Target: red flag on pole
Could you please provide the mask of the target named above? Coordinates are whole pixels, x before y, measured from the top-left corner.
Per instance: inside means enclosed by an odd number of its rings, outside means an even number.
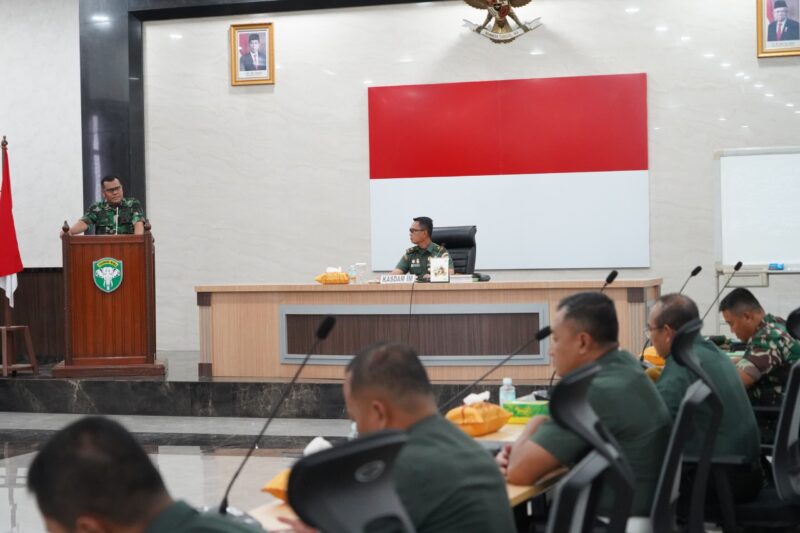
[[[0,190],[0,289],[4,290],[13,308],[13,294],[17,284],[16,276],[23,268],[18,246],[12,209],[12,197],[6,139],[3,137],[1,145],[2,151],[2,186]]]

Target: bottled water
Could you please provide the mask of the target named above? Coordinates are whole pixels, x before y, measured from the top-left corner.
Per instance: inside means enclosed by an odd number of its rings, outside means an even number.
[[[507,402],[513,402],[516,398],[516,393],[515,388],[512,383],[512,379],[508,377],[504,377],[502,381],[502,385],[499,390],[499,404],[501,407]]]

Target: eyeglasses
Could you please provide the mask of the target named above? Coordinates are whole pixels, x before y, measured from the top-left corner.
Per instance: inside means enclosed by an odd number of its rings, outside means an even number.
[[[651,337],[653,331],[657,331],[663,329],[664,329],[665,326],[654,327],[650,327],[649,325],[644,328],[644,333],[647,338]]]
[[[118,186],[105,189],[104,188],[104,192],[111,193],[119,191],[122,188],[121,185],[118,185]]]
[[[409,228],[409,232],[411,233],[415,233],[425,231],[424,229]]]

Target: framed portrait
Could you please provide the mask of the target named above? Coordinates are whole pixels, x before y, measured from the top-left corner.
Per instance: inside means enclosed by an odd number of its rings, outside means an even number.
[[[272,23],[254,23],[252,24],[243,24],[231,25],[229,30],[230,46],[231,84],[235,86],[244,85],[275,84],[274,67],[274,32]]]
[[[757,0],[757,15],[758,57],[795,56],[800,54],[800,4],[800,0]]]

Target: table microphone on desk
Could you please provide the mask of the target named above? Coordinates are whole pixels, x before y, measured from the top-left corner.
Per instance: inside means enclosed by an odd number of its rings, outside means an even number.
[[[713,307],[721,295],[723,291],[727,288],[731,280],[738,271],[742,268],[743,264],[740,260],[735,265],[733,270],[723,286],[719,291],[710,306],[702,316],[701,320],[705,320],[706,317]]]
[[[335,325],[337,319],[333,316],[328,315],[321,322],[316,332],[315,339],[312,345],[305,356],[290,382],[285,388],[280,398],[273,408],[267,420],[251,446],[243,460],[234,474],[227,487],[218,510],[219,514],[231,516],[233,518],[250,523],[252,519],[244,513],[233,508],[228,508],[228,497],[234,483],[238,477],[247,461],[255,450],[261,438],[264,434],[280,408],[286,399],[291,389],[297,380],[302,370],[318,346],[329,334]]]
[[[472,383],[463,389],[439,406],[439,412],[446,412],[446,408],[453,404],[455,400],[474,387],[496,370],[508,362],[511,358],[520,353],[531,344],[535,341],[540,341],[551,335],[551,330],[548,325],[538,331],[533,337],[528,340],[497,364]]]
[[[556,370],[554,370],[549,380],[548,385],[548,389],[544,391],[534,391],[534,396],[543,400],[549,400],[549,395],[552,388],[554,379],[556,374]],[[602,294],[607,286],[614,282],[618,275],[618,270],[612,270],[607,276],[603,285],[599,292]]]
[[[680,289],[678,293],[679,295],[682,294],[690,279],[698,275],[702,270],[702,266],[698,265],[691,272]],[[645,341],[645,342],[640,352],[640,363],[644,364],[644,353],[650,342],[649,336]]]
[[[616,270],[612,270],[608,275],[605,280],[604,284],[600,290],[599,292],[602,293],[604,292],[605,288],[609,285],[614,282],[618,275],[618,271]]]

